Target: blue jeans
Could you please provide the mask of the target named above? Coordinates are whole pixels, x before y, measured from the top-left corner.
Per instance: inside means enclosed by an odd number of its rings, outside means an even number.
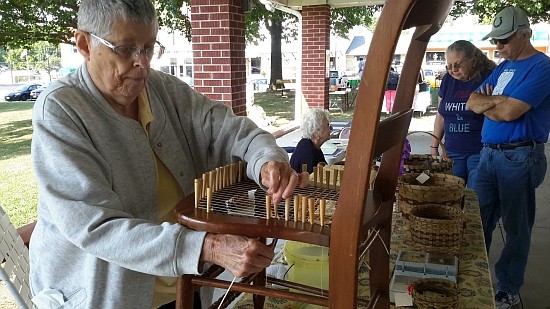
[[[447,156],[453,160],[452,175],[460,177],[464,179],[468,188],[472,188],[475,186],[474,183],[476,176],[478,164],[480,160],[480,154],[478,153],[470,154],[472,153],[459,153],[455,152],[447,151]]]
[[[531,234],[535,216],[535,188],[541,184],[545,176],[547,165],[546,157],[544,151],[544,144],[537,144],[533,146],[520,147],[510,150],[502,150],[486,147],[482,148],[475,188],[478,196],[487,252],[489,252],[493,232],[500,217],[506,234],[505,245],[495,266],[495,274],[498,282],[497,289],[511,294],[518,294],[524,280],[524,274],[530,248]]]

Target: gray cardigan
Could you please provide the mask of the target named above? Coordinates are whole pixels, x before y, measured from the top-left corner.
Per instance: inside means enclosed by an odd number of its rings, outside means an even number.
[[[48,287],[61,292],[67,301],[62,308],[151,308],[155,276],[179,276],[185,273],[199,274],[199,258],[205,233],[187,229],[177,224],[167,223],[157,224],[157,182],[152,150],[169,169],[186,195],[193,194],[193,180],[204,172],[219,166],[242,159],[248,163],[247,175],[258,182],[262,164],[270,160],[288,161],[288,155],[277,146],[272,135],[258,128],[248,118],[235,116],[229,107],[211,100],[195,91],[175,77],[152,70],[147,86],[153,117],[149,139],[137,121],[124,117],[115,112],[93,84],[84,64],[77,71],[50,86],[36,101],[33,112],[32,160],[39,187],[38,221],[30,242],[31,285],[33,296]]]

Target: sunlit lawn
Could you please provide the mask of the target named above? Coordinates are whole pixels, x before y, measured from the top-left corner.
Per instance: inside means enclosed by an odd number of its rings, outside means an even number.
[[[269,117],[275,117],[275,126],[280,127],[285,125],[294,120],[294,109],[295,99],[294,92],[291,92],[288,98],[283,98],[280,93],[270,93],[268,92],[264,93],[255,93],[255,104],[260,105]],[[353,109],[350,109],[342,113],[339,111],[330,111],[330,121],[350,121],[353,114]]]
[[[30,154],[30,145],[32,133],[31,118],[31,113],[33,102],[12,102],[8,103],[0,103],[0,204],[8,214],[16,226],[20,226],[35,220],[36,216],[37,194],[37,185],[34,177],[32,173]]]

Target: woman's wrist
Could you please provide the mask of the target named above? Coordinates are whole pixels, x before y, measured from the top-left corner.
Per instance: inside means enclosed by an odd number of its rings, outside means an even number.
[[[430,146],[430,147],[435,149],[439,148],[439,146]]]

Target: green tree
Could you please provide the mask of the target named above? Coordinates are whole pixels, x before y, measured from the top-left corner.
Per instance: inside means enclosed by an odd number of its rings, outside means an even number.
[[[72,32],[76,27],[77,4],[79,0],[43,0],[39,1],[23,0],[5,0],[0,3],[0,45],[11,48],[9,53],[17,53],[17,48],[28,48],[35,42],[44,41],[54,44],[65,43],[71,43]],[[272,80],[281,77],[281,55],[280,51],[281,41],[296,36],[295,27],[288,27],[297,21],[294,16],[278,11],[269,12],[258,0],[253,0],[253,10],[245,16],[247,27],[247,38],[250,43],[263,39],[259,33],[259,29],[262,24],[269,30],[272,41]],[[550,2],[546,0],[479,0],[475,1],[457,1],[451,13],[454,17],[468,13],[479,15],[482,22],[489,23],[494,15],[501,9],[509,5],[515,5],[523,8],[531,18],[533,22],[541,22],[550,21]],[[158,12],[160,25],[168,29],[181,31],[190,39],[191,33],[189,15],[184,9],[184,4],[189,4],[191,0],[153,0]],[[363,7],[338,8],[331,11],[333,33],[346,38],[348,31],[351,27],[358,25],[371,26],[373,22],[373,15],[380,7]]]
[[[76,28],[77,0],[43,0],[39,1],[23,0],[5,0],[0,2],[0,46],[21,47],[27,47],[38,41],[46,41],[53,44],[64,43],[71,43],[72,31]],[[479,15],[482,22],[489,23],[493,16],[501,9],[509,5],[515,5],[524,9],[534,22],[550,22],[550,0],[478,0],[476,1],[457,1],[451,14],[457,16],[468,13]],[[160,25],[169,29],[181,31],[190,39],[191,31],[189,16],[183,9],[185,4],[189,4],[191,0],[153,0],[158,12]],[[332,10],[333,32],[345,38],[347,31],[352,26],[362,24],[368,26],[372,21],[371,13],[379,9],[379,7],[364,7],[339,8]],[[247,38],[258,34],[258,24],[267,18],[276,17],[277,13],[269,14],[258,0],[254,0],[253,12],[259,10],[263,13],[252,13],[253,18],[247,18]],[[288,19],[290,15],[286,14],[284,20]],[[256,24],[250,24],[255,20]],[[282,37],[286,37],[283,32]]]
[[[0,46],[21,47],[28,47],[35,42],[44,41],[54,44],[64,43],[71,44],[72,33],[77,27],[77,13],[78,9],[77,0],[42,0],[38,1],[26,0],[2,0],[0,4]],[[189,3],[189,0],[154,0],[159,17],[159,24],[169,29],[178,30],[190,37],[190,24],[189,17],[182,11],[183,3]]]
[[[546,22],[550,21],[550,1],[546,0],[479,0],[475,1],[456,2],[451,15],[458,16],[467,13],[479,16],[480,22],[484,24],[490,24],[495,15],[504,8],[508,6],[516,6],[522,8],[527,14],[529,16],[532,23]]]
[[[271,44],[271,71],[270,80],[272,85],[278,79],[282,79],[282,60],[281,47],[283,39],[288,42],[297,36],[297,29],[296,24],[298,21],[296,16],[277,10],[270,11],[258,0],[254,0],[252,10],[244,16],[247,27],[246,32],[246,38],[249,43],[256,44],[260,41],[265,39],[260,32],[261,26],[263,24],[270,34]],[[374,13],[381,7],[364,7],[338,8],[331,10],[332,30],[333,34],[343,37],[348,38],[349,29],[353,28],[354,26],[361,25],[372,28],[374,24]]]
[[[15,48],[7,50],[4,55],[4,62],[8,64],[14,70],[22,70],[29,69],[37,72],[46,71],[49,75],[53,71],[60,69],[60,51],[58,46],[44,41],[40,41],[33,44],[27,48]]]

